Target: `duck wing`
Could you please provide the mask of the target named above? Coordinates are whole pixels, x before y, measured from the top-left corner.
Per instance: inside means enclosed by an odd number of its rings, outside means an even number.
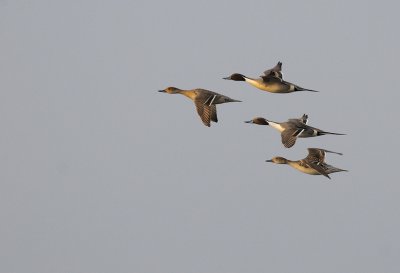
[[[330,177],[327,172],[325,167],[324,166],[324,165],[311,162],[308,162],[307,160],[307,164],[312,168],[322,175],[324,175],[326,177],[330,179]]]
[[[306,114],[302,114],[304,115],[300,118],[298,120],[305,124],[307,124],[308,120],[308,115]]]
[[[213,116],[213,111],[212,109],[213,107],[206,104],[204,104],[204,100],[200,99],[195,99],[194,101],[198,114],[200,117],[202,121],[205,126],[210,127],[211,116],[216,119],[216,108],[215,111],[215,115]]]
[[[315,162],[320,164],[321,163],[325,163],[325,159],[326,153],[334,153],[340,155],[342,155],[342,153],[335,152],[323,149],[317,148],[308,148],[308,152],[309,152],[305,160],[309,162]]]
[[[210,106],[211,112],[211,121],[216,122],[218,122],[217,113],[216,105],[212,105]]]
[[[281,132],[281,140],[283,145],[287,148],[291,148],[296,142],[298,135],[304,130],[302,129],[290,128],[292,129],[287,129]]]
[[[269,84],[278,83],[280,84],[283,83],[287,84],[281,79],[283,78],[278,77],[273,74],[268,74],[270,75],[266,75],[260,76],[262,80],[266,83],[271,83]]]
[[[308,148],[308,154],[306,158],[304,160],[308,162],[309,163],[316,163],[314,164],[324,163],[325,161],[325,156],[326,154],[324,149],[314,148]]]
[[[267,77],[272,76],[278,78],[282,80],[283,78],[283,76],[281,72],[282,68],[282,62],[278,62],[274,67],[265,71],[264,72],[264,76],[260,76],[262,77],[267,76]]]

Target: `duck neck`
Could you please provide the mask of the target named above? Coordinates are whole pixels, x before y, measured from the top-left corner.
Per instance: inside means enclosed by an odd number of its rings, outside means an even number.
[[[286,160],[286,164],[287,164],[293,167],[296,165],[297,165],[298,161]]]
[[[195,92],[194,92],[190,90],[179,90],[177,93],[181,94],[192,100],[194,100],[195,96],[196,96]]]
[[[300,163],[300,161],[296,161],[288,160],[287,161],[286,165],[287,164],[293,168],[298,169],[296,170],[300,170],[302,167]]]
[[[243,77],[247,83],[251,84],[251,85],[255,86],[259,85],[259,80],[244,76]]]
[[[282,132],[284,129],[280,124],[272,121],[268,121],[269,125],[270,126],[274,128],[280,132]]]

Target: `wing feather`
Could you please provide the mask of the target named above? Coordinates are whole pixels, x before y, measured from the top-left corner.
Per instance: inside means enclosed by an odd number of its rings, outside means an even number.
[[[211,121],[216,122],[218,122],[217,113],[216,105],[212,105],[210,106],[211,112]]]
[[[212,114],[212,110],[210,106],[203,103],[203,101],[195,99],[195,101],[194,101],[198,114],[200,117],[202,121],[205,126],[210,127],[211,116]]]
[[[300,133],[301,133],[302,129],[285,129],[281,134],[281,140],[283,145],[287,148],[291,148],[296,143],[297,137]]]
[[[283,63],[279,62],[274,67],[265,71],[264,70],[264,75],[268,77],[273,77],[278,78],[282,80],[283,78],[281,71],[282,69],[282,64]]]

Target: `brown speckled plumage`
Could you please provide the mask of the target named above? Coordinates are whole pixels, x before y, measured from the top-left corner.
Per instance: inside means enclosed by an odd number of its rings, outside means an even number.
[[[218,122],[216,104],[220,104],[230,102],[240,102],[239,100],[235,100],[228,97],[215,92],[203,89],[182,90],[174,87],[169,87],[163,90],[159,91],[171,94],[179,94],[183,95],[187,97],[193,101],[196,107],[197,112],[205,126],[210,127],[211,122]]]
[[[296,169],[304,173],[315,175],[323,175],[328,178],[330,173],[341,172],[346,170],[337,168],[333,166],[326,163],[325,160],[325,156],[327,152],[342,155],[341,153],[333,152],[328,150],[316,148],[308,148],[308,155],[303,159],[295,161],[289,160],[282,157],[275,157],[270,160],[267,160],[267,162],[272,162],[278,164],[287,164]]]

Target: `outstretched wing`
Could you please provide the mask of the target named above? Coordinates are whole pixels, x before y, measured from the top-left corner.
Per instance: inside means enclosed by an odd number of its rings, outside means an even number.
[[[342,155],[342,153],[335,152],[323,149],[315,148],[308,148],[308,152],[309,152],[306,158],[304,159],[308,162],[323,163],[325,162],[325,159],[326,153],[334,153],[340,155]]]
[[[330,177],[327,172],[325,167],[321,164],[317,164],[312,162],[307,162],[308,165],[322,175],[324,175],[326,177],[330,179]]]
[[[285,129],[281,134],[281,140],[283,145],[287,148],[291,148],[296,142],[298,135],[304,130],[302,129]]]
[[[195,99],[194,101],[198,114],[200,117],[204,125],[210,127],[210,124],[211,118],[213,115],[213,113],[212,106],[210,106],[206,104],[204,104],[203,100]],[[216,117],[216,110],[215,112],[215,119]],[[215,105],[214,106],[215,108]]]
[[[283,78],[283,76],[281,72],[282,67],[282,63],[280,62],[278,62],[277,65],[272,68],[265,71],[264,70],[264,75],[266,75],[261,77],[274,77],[278,78],[282,80]]]
[[[216,122],[218,122],[217,113],[216,105],[212,105],[210,106],[211,110],[211,121]]]
[[[306,114],[302,114],[304,115],[300,118],[299,119],[302,123],[307,124],[308,120],[308,115]]]
[[[308,154],[306,158],[303,160],[305,160],[309,163],[314,163],[316,164],[323,163],[325,159],[325,150],[316,148],[308,148]]]
[[[277,77],[275,77],[275,76],[271,74],[267,76],[263,75],[265,76],[260,76],[263,81],[264,82],[270,84],[278,83],[279,84],[285,83],[281,78]]]
[[[200,99],[195,99],[194,101],[198,114],[200,117],[202,121],[206,126],[210,127],[210,123],[211,121],[216,122],[218,122],[216,105],[212,104],[210,105],[206,103],[205,103],[203,99],[199,98]],[[214,96],[212,94],[208,100],[211,101]]]

